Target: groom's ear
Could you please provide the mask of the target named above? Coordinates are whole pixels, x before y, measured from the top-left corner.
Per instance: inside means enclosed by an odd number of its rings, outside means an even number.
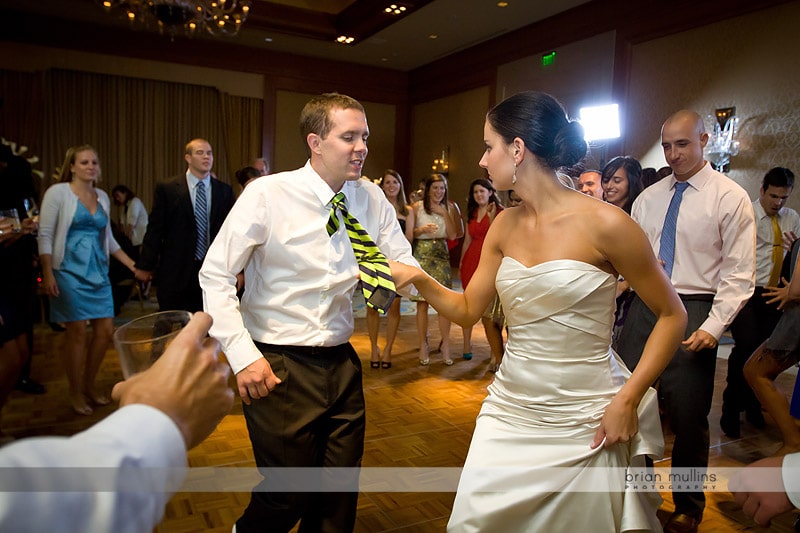
[[[319,155],[320,151],[319,147],[322,140],[318,134],[312,132],[308,134],[306,139],[309,149],[310,153],[313,153]]]

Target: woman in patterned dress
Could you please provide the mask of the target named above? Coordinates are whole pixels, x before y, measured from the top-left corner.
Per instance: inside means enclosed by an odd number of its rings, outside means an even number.
[[[413,253],[423,270],[446,287],[452,287],[451,267],[446,239],[456,239],[463,235],[463,222],[457,205],[448,200],[447,179],[441,174],[432,174],[425,182],[423,199],[413,205],[415,221],[413,232]],[[419,297],[415,297],[417,304],[417,324],[420,341],[419,356],[420,364],[424,366],[430,363],[430,348],[428,328],[428,303]],[[451,321],[439,315],[439,326],[442,339],[441,352],[444,365],[453,365],[450,355],[449,336]]]

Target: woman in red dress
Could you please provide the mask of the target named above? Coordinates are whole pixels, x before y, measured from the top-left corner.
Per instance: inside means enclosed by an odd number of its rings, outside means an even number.
[[[462,249],[462,255],[460,265],[460,274],[463,288],[466,288],[479,263],[481,251],[485,237],[494,218],[503,208],[497,196],[496,191],[490,180],[483,178],[474,179],[470,186],[467,207],[468,226]],[[502,330],[502,323],[497,327],[490,313],[481,318],[485,326],[486,335],[492,351],[493,366],[499,363],[503,351]],[[472,347],[471,343],[472,327],[463,328],[463,358],[468,360],[472,358]]]

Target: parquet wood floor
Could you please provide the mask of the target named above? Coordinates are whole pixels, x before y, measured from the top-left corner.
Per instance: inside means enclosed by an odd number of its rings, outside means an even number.
[[[418,365],[416,326],[414,316],[403,316],[394,350],[393,369],[377,370],[369,368],[369,344],[363,319],[357,319],[353,344],[362,358],[367,409],[367,429],[363,465],[367,467],[459,467],[463,465],[480,405],[493,375],[488,370],[489,349],[479,323],[473,333],[474,359],[466,362],[459,357],[462,339],[460,328],[454,326],[451,336],[455,365],[443,366],[439,354],[432,354],[430,367]],[[59,361],[60,337],[46,326],[36,326],[33,377],[48,386],[45,396],[33,396],[14,392],[3,412],[2,428],[17,438],[41,435],[72,435],[113,411],[114,405],[100,408],[91,416],[82,418],[72,413],[66,399],[66,380]],[[428,533],[444,531],[455,493],[407,492],[363,492],[359,499],[356,531],[365,533],[390,532]],[[227,532],[249,502],[249,491],[237,492],[182,492],[175,495],[167,506],[164,519],[155,531],[169,533],[208,531]],[[779,434],[770,420],[765,430],[758,431],[743,422],[741,439],[730,439],[721,434],[718,423],[726,365],[725,360],[718,360],[716,386],[711,418],[711,466],[737,467],[767,455],[779,446]],[[231,466],[252,467],[255,463],[239,402],[209,438],[189,453],[190,466]],[[762,531],[743,515],[729,493],[708,493],[709,503],[699,532]],[[108,390],[121,376],[115,351],[109,346],[98,383]],[[156,308],[150,301],[142,312],[138,302],[129,302],[124,308],[118,324]],[[769,531],[792,532],[793,512],[774,521]],[[663,521],[673,509],[670,494],[662,493],[665,500],[660,513]],[[790,393],[794,375],[783,375],[778,384]],[[431,320],[431,346],[438,344],[437,320]],[[660,465],[668,465],[672,438],[667,434],[667,457]]]

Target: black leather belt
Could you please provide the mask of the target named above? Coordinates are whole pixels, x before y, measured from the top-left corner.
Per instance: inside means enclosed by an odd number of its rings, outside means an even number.
[[[268,351],[282,353],[296,354],[312,358],[330,358],[335,354],[340,353],[346,344],[331,347],[321,346],[304,346],[282,345],[277,345],[265,343],[255,342],[256,347],[262,351]]]
[[[711,294],[678,294],[682,301],[696,301],[713,302],[715,295]]]

